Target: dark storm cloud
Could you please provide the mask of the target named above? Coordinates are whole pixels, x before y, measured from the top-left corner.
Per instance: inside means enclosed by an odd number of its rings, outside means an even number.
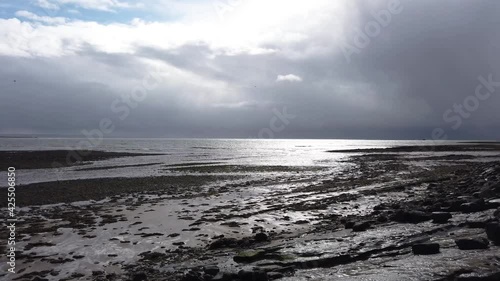
[[[356,69],[360,70],[360,75],[378,86],[380,95],[384,95],[384,88],[391,82],[397,87],[398,98],[403,103],[413,99],[423,102],[431,109],[426,116],[416,116],[408,121],[408,129],[419,126],[443,126],[449,128],[449,124],[443,124],[443,113],[455,104],[462,103],[467,96],[473,95],[480,76],[486,77],[490,74],[500,82],[500,59],[495,53],[500,43],[500,31],[495,27],[500,25],[500,19],[496,16],[500,10],[500,3],[493,1],[403,1],[404,10],[372,43],[353,60]],[[495,94],[489,99],[481,103],[479,109],[471,114],[470,119],[464,121],[464,125],[456,131],[448,130],[452,135],[473,137],[481,127],[488,128],[486,134],[475,136],[484,137],[499,137],[493,129],[499,124],[494,120],[499,120],[500,115],[496,109],[500,103],[499,93]],[[368,10],[360,9],[362,15],[360,23],[369,21],[372,16]],[[401,112],[396,118],[404,117],[405,113]]]
[[[75,55],[49,59],[0,57],[0,64],[12,66],[0,69],[2,77],[1,132],[67,133],[78,134],[82,130],[95,128],[102,118],[117,118],[110,108],[114,100],[129,92],[150,69],[143,60],[158,61],[171,72],[125,120],[118,120],[114,136],[197,137],[257,137],[263,128],[268,128],[276,110],[287,111],[296,117],[273,137],[390,138],[431,138],[435,127],[442,128],[450,138],[488,139],[500,137],[499,124],[500,88],[467,117],[456,130],[451,127],[457,123],[443,120],[444,113],[474,94],[480,76],[487,78],[491,73],[494,81],[500,81],[500,58],[497,53],[500,43],[499,17],[500,3],[496,1],[426,1],[401,1],[402,12],[392,16],[390,24],[347,61],[339,43],[330,31],[333,23],[325,22],[320,30],[310,30],[307,39],[290,43],[264,42],[260,47],[275,50],[267,53],[227,52],[204,43],[183,45],[175,48],[166,49],[139,44],[135,55],[101,52],[89,45]],[[353,37],[375,18],[373,14],[387,8],[388,1],[369,2],[357,1],[350,5],[352,16],[344,31],[345,43],[353,45]],[[290,74],[300,77],[302,81],[277,81],[277,76]]]

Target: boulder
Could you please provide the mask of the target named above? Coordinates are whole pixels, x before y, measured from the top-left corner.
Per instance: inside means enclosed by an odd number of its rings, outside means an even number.
[[[37,276],[33,278],[32,281],[49,281],[49,279],[43,278]]]
[[[486,227],[486,231],[488,239],[490,239],[496,245],[500,245],[500,223],[488,223]]]
[[[207,280],[214,281],[225,281],[238,280],[238,275],[234,273],[229,273],[223,272],[225,273],[219,272],[217,275]]]
[[[433,212],[431,215],[432,220],[434,220],[431,222],[440,224],[443,223],[447,223],[450,218],[451,220],[452,216],[450,213],[446,212]]]
[[[491,281],[500,280],[500,272],[488,273],[480,273],[473,272],[469,273],[462,273],[457,276],[454,280],[457,281]]]
[[[413,254],[418,255],[427,255],[438,254],[440,251],[440,245],[437,243],[425,243],[423,244],[416,244],[412,246],[412,250]]]
[[[367,230],[371,225],[371,223],[367,221],[363,222],[360,222],[353,225],[352,229],[354,232],[359,232]]]
[[[377,217],[377,221],[383,223],[387,222],[388,220],[388,218],[386,216],[382,215],[381,215]]]
[[[431,215],[425,212],[417,211],[405,211],[399,210],[393,215],[392,220],[397,222],[404,223],[418,223],[426,221],[431,220]]]
[[[500,219],[500,208],[498,208],[494,213],[494,217],[498,219]]]
[[[271,280],[283,278],[284,276],[284,274],[279,272],[268,272],[267,274],[269,279]]]
[[[266,253],[262,250],[246,250],[248,251],[243,251],[238,253],[237,255],[233,257],[233,260],[238,263],[250,263],[264,258]]]
[[[216,240],[209,245],[209,248],[212,249],[229,248],[238,246],[238,240],[234,238],[221,238],[217,240]]]
[[[220,271],[219,267],[215,266],[205,266],[204,268],[204,272],[209,275],[212,276],[213,276],[217,275]]]
[[[348,229],[352,229],[355,224],[355,222],[350,221],[346,221],[344,224],[345,228]]]
[[[258,281],[256,280],[263,281],[267,281],[269,280],[266,272],[259,270],[250,271],[246,270],[241,270],[238,272],[238,276],[240,280],[247,281]]]
[[[485,210],[485,203],[483,199],[479,199],[468,203],[464,203],[460,205],[460,211],[464,213],[468,213],[479,212]]]
[[[498,199],[492,199],[487,202],[488,208],[491,209],[499,208],[500,206],[500,199],[496,198]]]
[[[464,250],[466,250],[487,249],[489,245],[489,241],[487,239],[483,238],[467,238],[463,239],[459,239],[455,240],[455,242],[459,249]]]
[[[194,271],[189,271],[183,276],[182,281],[204,281],[205,279],[201,272]]]
[[[474,229],[481,228],[485,228],[487,224],[487,221],[481,220],[475,220],[473,221],[467,221],[466,224],[468,228],[476,228]]]
[[[133,275],[131,280],[134,281],[143,281],[147,280],[147,275],[143,272],[138,272],[140,273],[136,273]]]
[[[268,235],[264,233],[260,232],[262,233],[257,233],[254,237],[255,241],[260,242],[268,241]]]

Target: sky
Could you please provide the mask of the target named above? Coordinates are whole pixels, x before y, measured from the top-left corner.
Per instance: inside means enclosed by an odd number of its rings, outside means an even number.
[[[37,135],[93,137],[321,138],[405,139],[500,139],[500,0],[467,1],[343,0],[163,0],[2,0],[0,7],[0,135]]]

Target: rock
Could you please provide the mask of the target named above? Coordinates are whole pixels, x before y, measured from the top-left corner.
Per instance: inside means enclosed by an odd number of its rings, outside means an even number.
[[[217,275],[220,271],[219,267],[215,266],[207,266],[205,267],[204,268],[204,272],[209,275],[213,276]]]
[[[147,275],[143,272],[138,272],[140,273],[136,273],[133,275],[131,280],[134,281],[143,281],[147,280]]]
[[[233,257],[233,260],[238,263],[248,263],[256,261],[263,258],[265,255],[265,251],[261,250],[246,250],[248,251],[243,251],[238,253],[237,255]]]
[[[264,233],[260,232],[262,233],[257,233],[254,237],[255,241],[260,242],[268,241],[268,235]]]
[[[244,281],[267,281],[269,280],[266,272],[258,270],[253,271],[241,270],[238,273],[238,278]]]
[[[425,255],[438,254],[440,251],[440,245],[437,243],[427,243],[425,244],[416,244],[412,246],[412,250],[413,254],[418,255]]]
[[[492,199],[487,202],[488,208],[492,209],[495,208],[499,208],[500,206],[500,199]]]
[[[489,242],[487,239],[483,238],[466,238],[464,239],[459,239],[455,240],[455,242],[459,249],[464,250],[486,249],[488,248]]]
[[[380,215],[377,219],[378,222],[383,223],[387,222],[388,220],[388,218],[386,216],[382,215]]]
[[[367,230],[371,225],[371,223],[367,221],[367,222],[356,223],[353,227],[352,230],[355,232],[359,232]]]
[[[234,247],[238,245],[238,240],[234,238],[221,238],[211,243],[209,246],[210,249],[218,249],[228,247]]]
[[[485,209],[485,203],[483,199],[479,199],[469,203],[464,203],[460,205],[460,211],[464,213],[470,213],[482,211]]]
[[[440,224],[443,223],[447,223],[450,218],[451,220],[452,216],[450,213],[446,212],[433,212],[431,215],[432,220],[434,220],[431,222]]]
[[[348,229],[352,229],[355,224],[354,222],[350,221],[346,221],[344,224],[345,228]]]
[[[457,199],[455,200],[451,200],[449,203],[449,207],[445,210],[452,212],[456,212],[460,211],[461,205],[466,202],[462,199]]]
[[[457,281],[491,281],[500,280],[500,272],[490,273],[479,273],[474,272],[470,273],[463,273],[458,275],[454,280]]]
[[[468,228],[475,228],[473,229],[481,228],[485,228],[487,224],[487,221],[482,221],[478,220],[476,221],[467,221],[466,224]]]
[[[240,223],[239,223],[235,221],[229,221],[231,222],[227,222],[221,223],[221,225],[225,225],[229,227],[234,227],[232,228],[240,227]]]
[[[270,272],[272,272],[286,274],[292,274],[295,272],[295,268],[294,266],[290,266],[272,265],[263,265],[265,266],[260,266],[257,268],[255,269],[262,271],[268,272],[268,276]]]
[[[204,281],[205,279],[201,273],[196,271],[191,270],[193,271],[190,271],[183,276],[182,281]]]
[[[498,219],[500,219],[500,208],[498,208],[494,213],[494,217]]]
[[[225,273],[219,272],[217,275],[212,278],[210,278],[207,280],[214,281],[227,281],[238,280],[238,275],[234,273],[229,273],[223,272]]]
[[[494,242],[495,245],[500,245],[500,223],[488,223],[486,227],[486,232],[488,239],[489,239]]]
[[[399,210],[393,215],[392,220],[402,223],[418,223],[426,221],[431,220],[431,215],[427,213],[419,211],[405,211]]]
[[[284,274],[283,274],[279,272],[268,272],[267,275],[270,280],[279,279],[284,277]]]

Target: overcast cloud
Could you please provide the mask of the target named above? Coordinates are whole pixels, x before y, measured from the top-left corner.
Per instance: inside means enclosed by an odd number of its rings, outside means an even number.
[[[243,0],[239,1],[121,1],[37,0],[21,6],[17,1],[2,1],[0,18],[0,134],[33,134],[82,135],[82,130],[96,129],[103,118],[111,119],[116,128],[108,137],[257,137],[261,129],[267,127],[276,110],[295,115],[285,129],[275,133],[276,138],[381,138],[386,139],[431,138],[435,128],[440,128],[452,139],[500,139],[500,86],[484,99],[473,98],[481,77],[500,82],[500,2],[495,0],[473,1],[430,0],[408,1],[326,1]],[[392,14],[389,22],[361,48],[356,48],[356,37],[379,14],[391,5],[397,5],[401,12]],[[128,106],[129,114],[116,108],[149,77],[155,80],[145,99]],[[454,110],[454,105],[469,101],[467,114],[462,116]],[[346,46],[355,47],[357,51],[346,56]],[[482,94],[496,88],[481,87]],[[450,109],[446,119],[442,116]]]

